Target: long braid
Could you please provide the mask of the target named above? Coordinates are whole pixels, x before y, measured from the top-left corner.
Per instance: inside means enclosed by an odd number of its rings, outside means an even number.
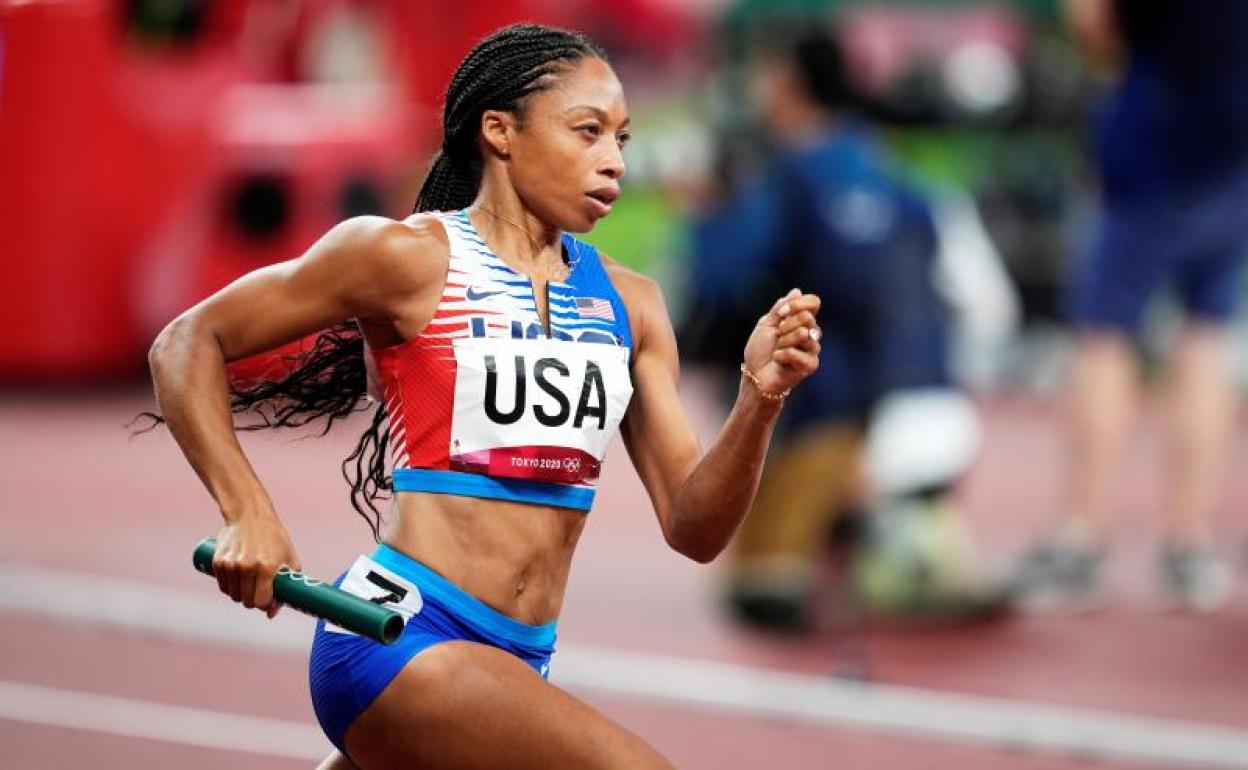
[[[448,85],[443,114],[443,143],[420,190],[414,211],[452,211],[469,206],[476,197],[481,183],[482,163],[476,143],[482,113],[487,110],[509,111],[520,115],[525,97],[553,86],[553,76],[572,63],[588,57],[607,59],[602,47],[579,33],[540,25],[524,24],[502,28],[479,42],[464,58]],[[320,333],[310,349],[294,357],[295,366],[283,379],[231,383],[231,412],[258,414],[260,421],[237,427],[241,430],[303,426],[325,417],[324,434],[337,421],[357,411],[374,409],[370,424],[342,465],[343,476],[351,488],[351,502],[379,542],[382,513],[376,502],[387,498],[393,487],[386,460],[391,437],[384,403],[372,404],[367,395],[364,339],[357,324],[351,320]],[[154,425],[164,421],[160,414],[144,413]]]

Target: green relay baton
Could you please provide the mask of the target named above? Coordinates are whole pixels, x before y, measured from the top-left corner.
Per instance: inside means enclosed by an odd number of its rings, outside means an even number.
[[[398,639],[404,627],[404,621],[399,613],[344,591],[328,583],[312,578],[283,565],[274,578],[274,595],[279,601],[307,614],[324,619],[347,630],[373,639],[383,644],[391,644]],[[212,564],[216,547],[216,539],[209,538],[201,541],[193,552],[193,564],[196,570],[206,575],[213,576]]]

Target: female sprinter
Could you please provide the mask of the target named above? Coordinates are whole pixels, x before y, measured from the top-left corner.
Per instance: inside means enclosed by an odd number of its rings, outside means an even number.
[[[312,699],[319,721],[338,750],[322,767],[517,768],[654,768],[671,766],[641,740],[545,680],[573,549],[584,526],[604,450],[617,427],[651,499],[666,541],[678,552],[707,563],[725,547],[751,503],[782,395],[817,367],[816,297],[791,291],[763,316],[745,346],[742,382],[732,414],[705,455],[677,397],[678,359],[671,325],[657,285],[564,233],[589,231],[617,199],[629,122],[621,86],[599,47],[579,34],[527,24],[505,28],[479,43],[461,63],[446,92],[443,147],[418,198],[417,213],[401,222],[369,217],[341,222],[299,258],[255,271],[186,312],[160,333],[150,355],[159,406],[180,446],[218,504],[224,520],[213,565],[221,590],[247,607],[277,612],[270,584],[279,565],[300,566],[291,539],[236,440],[230,412],[260,407],[268,425],[291,425],[349,414],[375,379],[381,402],[375,420],[344,467],[353,482],[353,501],[382,543],[340,578],[343,589],[396,608],[408,621],[400,641],[387,647],[319,622],[310,661]],[[229,386],[224,364],[320,331],[319,340],[284,380]],[[387,484],[386,450],[394,456],[395,509],[382,534],[374,499]]]

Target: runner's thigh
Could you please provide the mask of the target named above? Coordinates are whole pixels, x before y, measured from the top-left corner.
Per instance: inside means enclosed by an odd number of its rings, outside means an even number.
[[[500,649],[469,642],[456,641],[438,644],[416,655],[345,733],[345,744],[353,760],[365,770],[396,768],[447,769],[602,768],[669,769],[673,767],[640,739],[575,698],[547,682],[523,662]]]

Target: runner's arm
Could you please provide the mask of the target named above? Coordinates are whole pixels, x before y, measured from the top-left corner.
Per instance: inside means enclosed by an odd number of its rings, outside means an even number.
[[[271,607],[271,574],[255,588],[255,572],[274,572],[283,562],[298,569],[297,557],[266,493],[235,436],[229,403],[226,363],[280,346],[353,317],[395,318],[423,283],[429,284],[436,260],[418,258],[421,251],[437,247],[417,228],[376,217],[361,217],[338,224],[297,259],[261,268],[241,278],[179,316],[163,329],[150,349],[149,359],[158,405],[182,451],[218,505],[227,526],[246,534],[233,537],[233,529],[218,546],[219,585],[235,600],[251,606]],[[239,564],[251,565],[242,575]]]
[[[710,562],[724,549],[753,502],[772,431],[782,402],[761,397],[759,389],[743,376],[733,410],[708,450],[703,454],[695,431],[678,397],[679,363],[675,337],[660,290],[654,282],[638,276],[628,281],[638,336],[633,372],[634,394],[621,432],[636,469],[651,498],[666,541],[675,550],[701,563]],[[784,389],[776,384],[787,385],[807,376],[817,366],[818,342],[809,338],[819,300],[812,295],[789,294],[759,322],[770,327],[751,336],[749,358],[775,361],[763,386],[769,391]]]

